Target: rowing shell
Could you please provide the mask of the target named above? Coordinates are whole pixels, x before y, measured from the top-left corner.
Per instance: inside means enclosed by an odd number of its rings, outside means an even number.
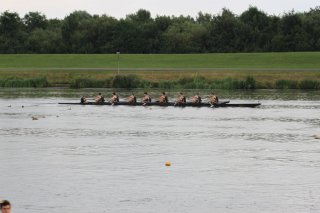
[[[110,105],[129,106],[163,106],[168,107],[166,106],[183,107],[252,107],[250,108],[256,107],[262,105],[259,103],[245,103],[233,104],[228,102],[230,101],[226,101],[224,102],[220,102],[213,105],[209,103],[202,103],[198,104],[187,102],[189,103],[181,104],[177,104],[173,102],[164,103],[154,102],[144,104],[140,102],[133,103],[125,102],[112,103],[108,102],[98,103],[93,102],[81,103],[60,103],[58,104],[71,105]]]

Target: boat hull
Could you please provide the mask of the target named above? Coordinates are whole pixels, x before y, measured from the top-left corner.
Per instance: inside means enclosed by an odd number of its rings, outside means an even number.
[[[256,107],[262,105],[259,103],[245,103],[233,104],[228,102],[230,101],[225,101],[227,102],[222,102],[215,104],[212,106],[211,104],[207,103],[196,104],[192,103],[178,104],[178,105],[173,102],[164,103],[154,102],[148,103],[144,105],[143,103],[139,102],[135,103],[121,102],[115,103],[113,104],[109,102],[97,103],[93,102],[83,103],[60,103],[58,104],[71,105],[103,105],[126,106],[158,106],[167,107],[171,106],[176,107],[249,107],[251,108]]]

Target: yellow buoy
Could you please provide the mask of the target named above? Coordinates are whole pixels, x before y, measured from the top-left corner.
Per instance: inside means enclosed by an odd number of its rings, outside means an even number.
[[[165,161],[165,166],[171,166],[171,162],[167,161],[166,163]]]

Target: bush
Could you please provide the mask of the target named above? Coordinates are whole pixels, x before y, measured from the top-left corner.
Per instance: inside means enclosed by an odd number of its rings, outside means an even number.
[[[13,77],[9,77],[11,78],[3,79],[0,82],[0,86],[3,87],[19,88],[24,87],[29,87],[40,88],[47,87],[50,85],[45,77],[41,77],[30,79],[25,79]]]
[[[247,77],[246,80],[240,80],[229,78],[218,80],[213,81],[208,89],[225,89],[229,90],[240,89],[251,90],[256,88],[256,82],[254,78],[252,77]]]
[[[314,80],[305,80],[301,81],[299,85],[300,89],[305,89],[310,90],[308,89],[312,90],[316,90],[320,89],[320,81]]]
[[[193,78],[181,78],[179,79],[175,82],[173,82],[174,86],[174,88],[183,89],[207,89],[209,86],[210,88],[209,81],[205,79],[205,77],[197,75]]]
[[[138,87],[142,88],[146,88],[147,89],[152,88],[153,84],[150,82],[146,80],[140,80],[140,86]]]
[[[298,89],[299,87],[299,83],[297,81],[289,80],[277,80],[275,84],[275,88],[278,89]]]
[[[137,76],[133,75],[127,75],[129,76],[123,75],[116,75],[112,80],[111,87],[116,88],[124,88],[128,89],[133,88],[139,88],[140,86],[141,81],[140,80]],[[143,82],[144,84],[147,82]]]
[[[247,78],[246,76],[246,79],[242,84],[240,89],[252,90],[256,88],[256,81],[252,76],[248,76]]]
[[[158,84],[158,88],[165,89],[174,89],[175,87],[175,82],[171,81],[160,81]]]
[[[110,79],[101,80],[89,79],[83,78],[79,78],[81,79],[76,79],[71,82],[70,87],[73,88],[98,88],[109,87],[110,85]]]

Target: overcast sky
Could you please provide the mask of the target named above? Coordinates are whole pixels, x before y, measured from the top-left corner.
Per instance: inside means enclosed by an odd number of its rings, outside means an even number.
[[[256,6],[269,14],[280,15],[293,9],[300,12],[305,11],[320,5],[320,0],[0,0],[0,13],[8,10],[12,12],[18,12],[21,16],[30,11],[38,11],[44,13],[49,18],[63,18],[72,11],[79,10],[85,10],[92,14],[106,14],[118,18],[126,17],[125,15],[133,13],[142,8],[150,11],[153,17],[157,15],[190,15],[195,17],[199,11],[214,14],[221,12],[221,9],[225,7],[238,14],[247,9],[249,5]]]

